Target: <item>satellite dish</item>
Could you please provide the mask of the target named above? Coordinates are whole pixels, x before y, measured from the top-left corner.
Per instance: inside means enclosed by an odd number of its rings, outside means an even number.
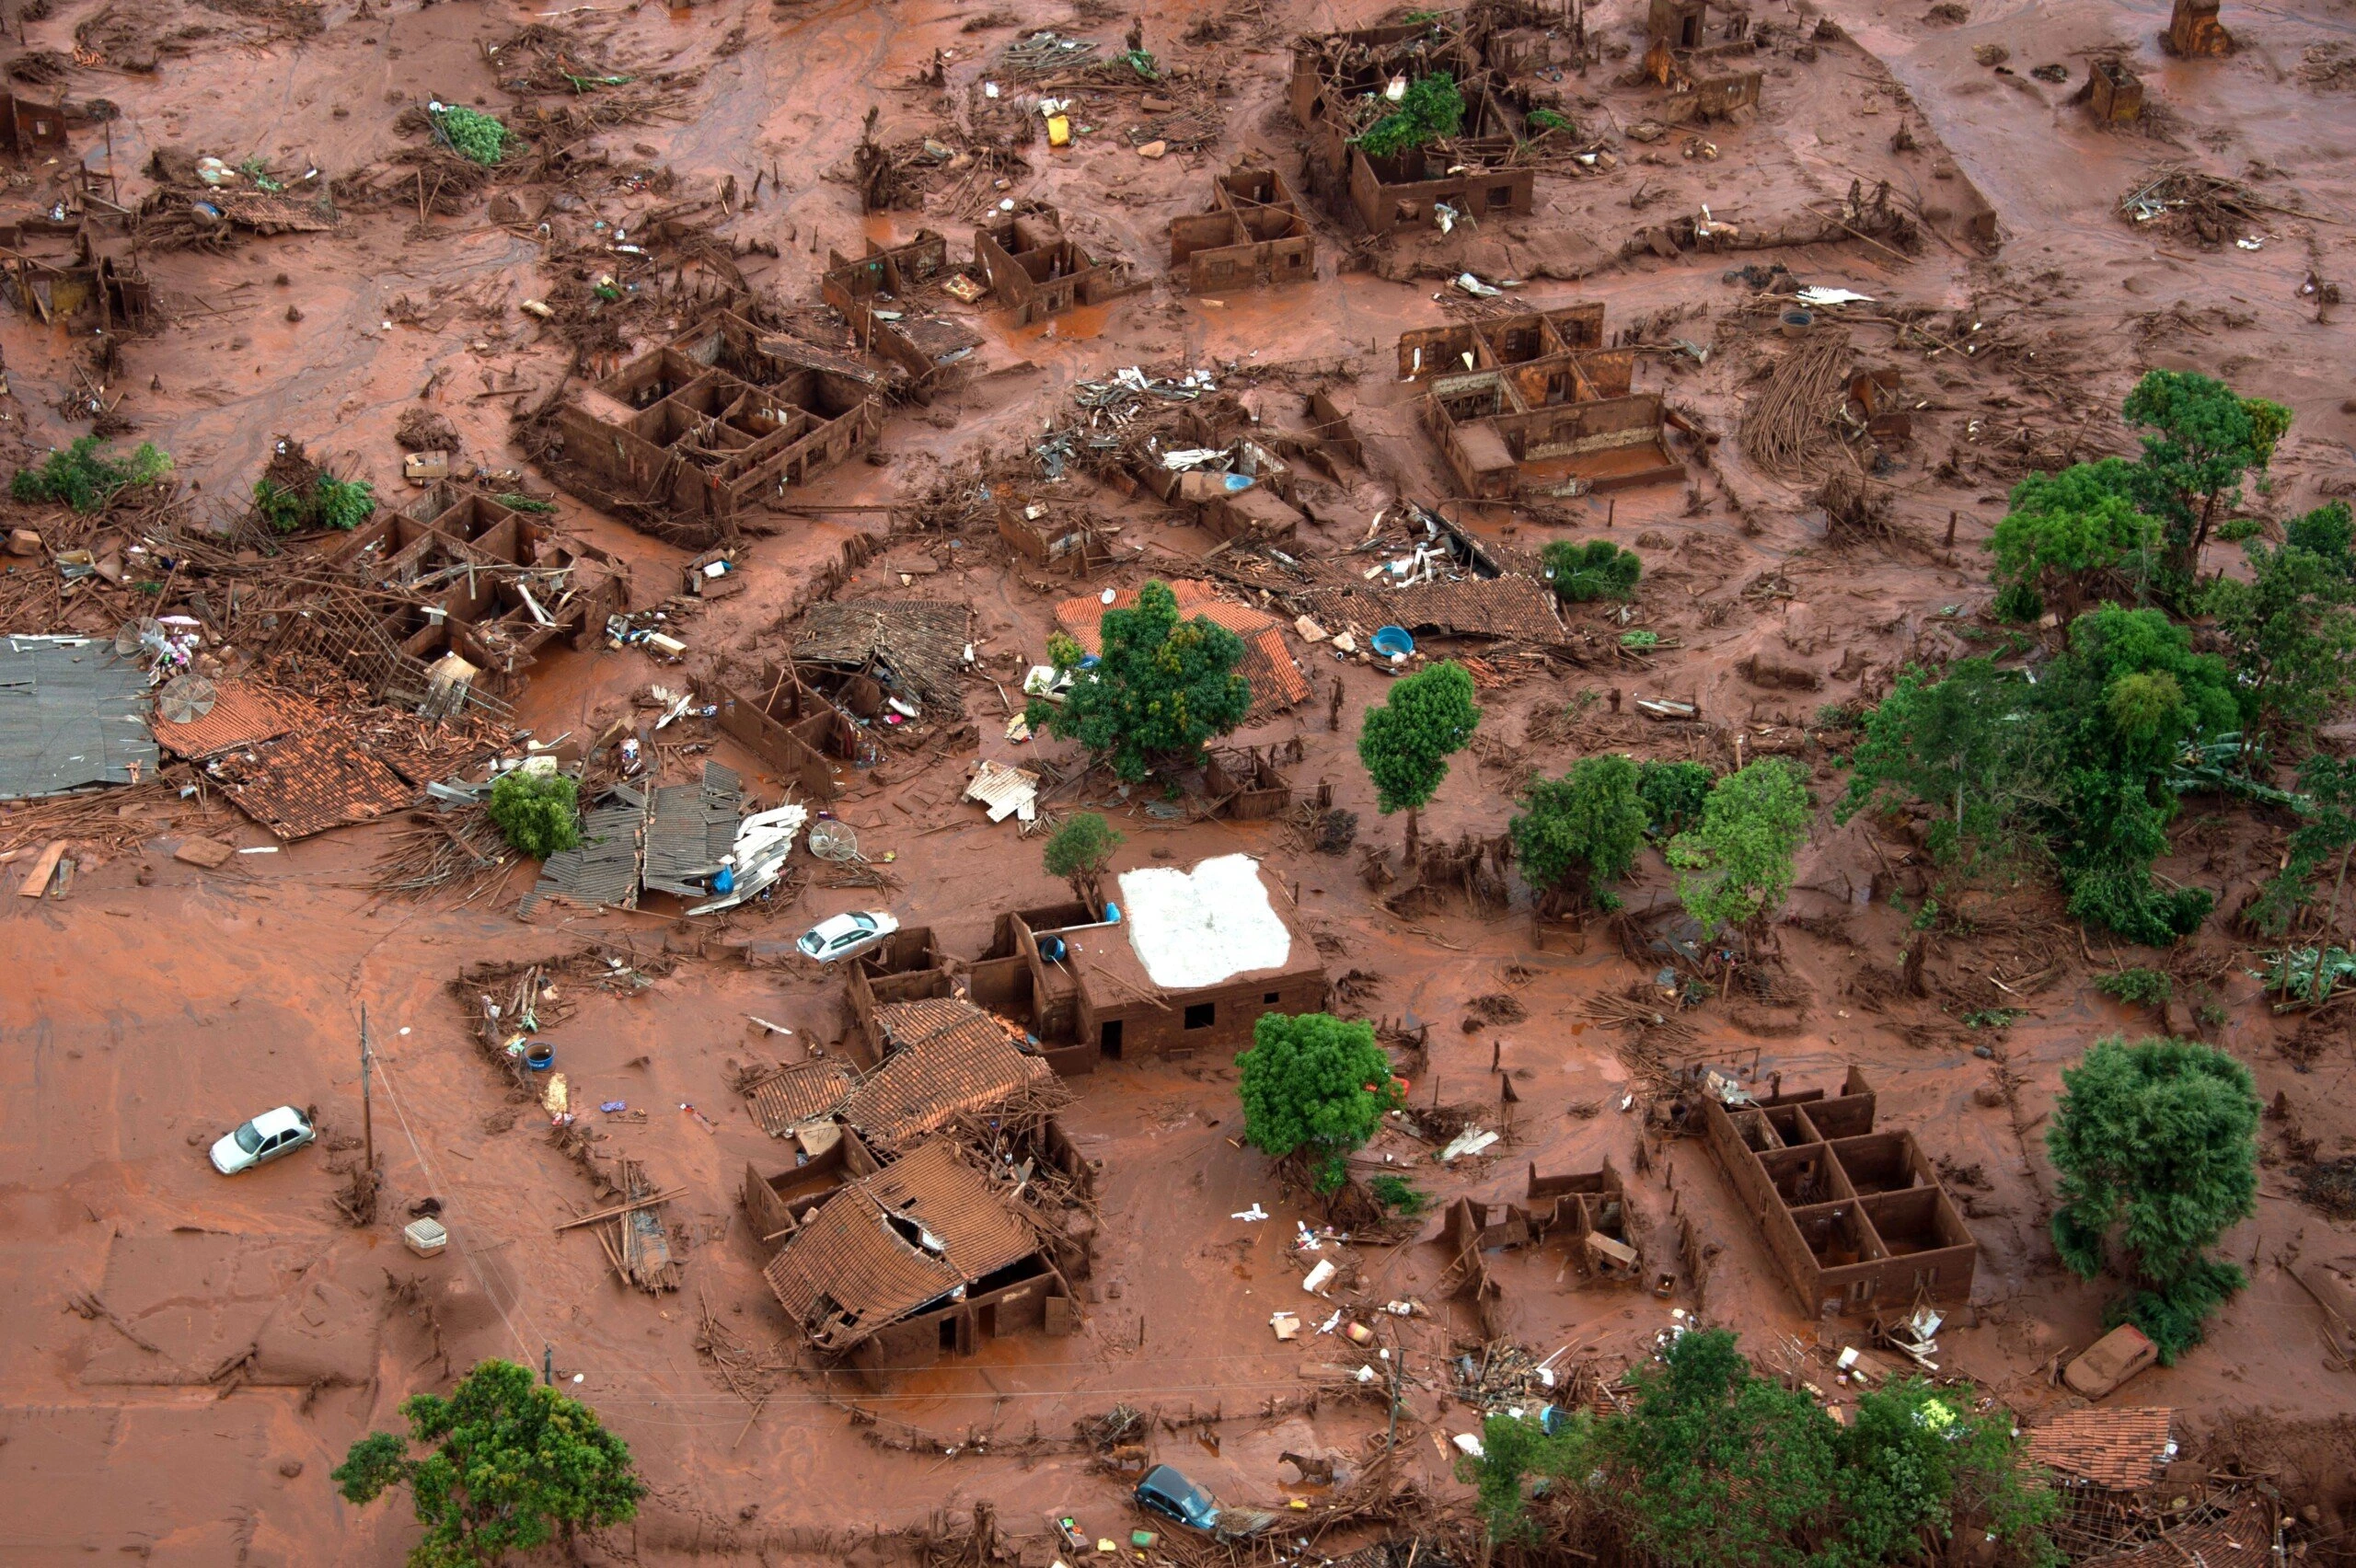
[[[859,852],[856,834],[849,824],[835,819],[819,820],[812,828],[808,839],[810,851],[820,859],[847,863],[858,858]]]
[[[201,675],[182,674],[170,681],[158,692],[156,702],[157,711],[167,721],[177,724],[191,723],[209,713],[218,700],[218,692],[214,683]]]
[[[152,631],[159,633],[161,628],[154,620],[144,617],[125,622],[119,628],[114,639],[114,649],[118,654],[126,658],[138,654],[148,633]]]

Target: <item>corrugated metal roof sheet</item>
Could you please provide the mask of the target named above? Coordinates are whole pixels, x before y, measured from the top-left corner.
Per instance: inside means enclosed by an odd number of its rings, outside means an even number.
[[[783,1136],[800,1125],[826,1117],[840,1105],[853,1084],[850,1072],[832,1059],[813,1059],[784,1067],[747,1091],[756,1121],[772,1136]]]
[[[538,877],[519,905],[518,916],[529,916],[548,897],[558,896],[585,906],[635,908],[642,864],[642,835],[646,815],[645,798],[625,788],[617,790],[610,802],[582,813],[582,846],[550,856],[543,864]]]
[[[653,793],[652,808],[644,834],[642,884],[647,890],[671,893],[683,897],[700,898],[710,891],[703,880],[733,847],[742,805],[741,779],[733,771],[717,763],[706,762],[700,784],[657,787]]]
[[[159,713],[151,716],[151,724],[156,739],[163,747],[184,758],[202,759],[241,746],[256,745],[322,721],[321,709],[299,696],[248,680],[225,679],[214,682],[217,698],[209,712],[187,723],[174,723]]]
[[[239,808],[282,840],[294,840],[347,824],[371,821],[405,808],[417,799],[417,791],[339,730],[329,727],[297,732],[253,750],[236,752],[207,764],[207,770]]]
[[[763,1273],[789,1316],[828,1350],[848,1349],[899,1320],[1037,1251],[1033,1234],[981,1174],[964,1163],[950,1139],[929,1140],[886,1168],[837,1192],[814,1211]]]
[[[40,797],[96,784],[129,784],[137,777],[154,777],[161,756],[148,728],[148,677],[139,663],[116,655],[110,640],[72,638],[0,636],[0,799]]]
[[[1000,1104],[1030,1085],[1054,1077],[1046,1063],[1018,1049],[1002,1022],[980,1008],[959,998],[931,998],[878,1006],[875,1015],[891,1051],[885,1061],[854,1089],[843,1105],[844,1118],[873,1139],[894,1145],[935,1130],[961,1112],[980,1111]]]
[[[2083,1409],[2064,1412],[2027,1434],[2028,1457],[2070,1479],[2111,1491],[2134,1491],[2156,1481],[2166,1462],[2173,1411],[2163,1406],[2120,1409]]]
[[[1015,768],[990,759],[978,763],[976,773],[965,790],[963,798],[985,803],[990,822],[999,823],[1011,814],[1018,814],[1024,823],[1034,820],[1039,776],[1036,772]]]

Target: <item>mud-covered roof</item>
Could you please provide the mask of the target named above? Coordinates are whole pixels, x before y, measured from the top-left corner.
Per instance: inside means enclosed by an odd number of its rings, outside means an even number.
[[[800,1125],[826,1117],[841,1105],[854,1083],[850,1072],[833,1059],[813,1059],[785,1066],[746,1090],[755,1119],[771,1136],[782,1136]]]
[[[951,997],[880,1005],[874,1012],[890,1053],[883,1064],[860,1080],[842,1105],[843,1118],[875,1139],[893,1145],[937,1129],[958,1113],[997,1106],[1032,1085],[1053,1078],[1046,1063],[1018,1049],[1004,1022],[970,1002]]]
[[[1032,1231],[980,1173],[965,1163],[950,1138],[924,1142],[882,1170],[845,1186],[814,1209],[763,1273],[789,1316],[825,1349],[848,1350],[887,1326],[1037,1251]]]
[[[2119,1409],[2082,1409],[2064,1412],[2027,1434],[2028,1456],[2070,1480],[2113,1491],[2132,1491],[2153,1483],[2168,1461],[2173,1411],[2163,1406]]]

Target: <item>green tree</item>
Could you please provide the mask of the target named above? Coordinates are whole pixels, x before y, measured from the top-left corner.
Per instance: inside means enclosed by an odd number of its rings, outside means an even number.
[[[2255,539],[2244,545],[2252,569],[2249,581],[2222,576],[2208,586],[2202,604],[2226,644],[2241,713],[2245,756],[2277,755],[2283,742],[2303,735],[2356,692],[2350,660],[2356,656],[2356,582],[2347,548],[2329,548],[2348,529],[2349,506],[2337,501],[2291,525],[2291,537],[2323,544],[2328,554],[2292,541],[2275,548]]]
[[[1542,574],[1561,600],[1576,603],[1602,599],[1632,599],[1642,573],[1642,559],[1607,540],[1591,540],[1576,546],[1565,539],[1549,543],[1541,553]]]
[[[414,1394],[399,1407],[410,1424],[408,1438],[378,1431],[355,1442],[331,1476],[346,1501],[364,1506],[394,1486],[407,1485],[425,1536],[408,1554],[409,1568],[495,1568],[509,1554],[533,1551],[561,1538],[569,1546],[578,1528],[604,1527],[633,1519],[645,1489],[634,1473],[628,1446],[606,1432],[589,1408],[537,1382],[525,1366],[495,1359],[479,1363],[446,1399],[428,1393]],[[432,1448],[423,1458],[410,1457],[411,1444]]]
[[[1481,717],[1470,674],[1454,661],[1443,661],[1396,682],[1386,703],[1367,709],[1358,744],[1359,756],[1377,790],[1377,808],[1385,815],[1403,810],[1407,813],[1406,847],[1413,858],[1417,844],[1417,815],[1448,776],[1449,757],[1467,744]]]
[[[1677,895],[1686,909],[1713,938],[1723,928],[1740,927],[1755,938],[1765,917],[1783,902],[1794,877],[1794,856],[1806,833],[1810,806],[1800,770],[1782,758],[1760,759],[1718,781],[1705,802],[1699,825],[1671,841],[1668,859],[1681,870]]]
[[[2062,1075],[2063,1090],[2047,1135],[2047,1149],[2060,1175],[2050,1234],[2064,1262],[2082,1278],[2094,1279],[2118,1253],[2131,1276],[2132,1290],[2111,1307],[2111,1320],[2131,1320],[2152,1339],[2167,1365],[2201,1338],[2205,1318],[2246,1282],[2240,1268],[2209,1255],[2223,1231],[2256,1212],[2258,1103],[2247,1067],[2223,1051],[2191,1041],[2151,1039],[2131,1045],[2115,1037],[2099,1043]]]
[[[1485,1421],[1482,1454],[1459,1469],[1478,1488],[1482,1516],[1496,1539],[1531,1538],[1525,1482],[1544,1478],[1562,1505],[1615,1528],[1630,1555],[1678,1568],[1763,1564],[1775,1568],[1862,1568],[1940,1558],[1939,1543],[1962,1528],[1993,1539],[2004,1562],[2043,1566],[2060,1562],[2049,1534],[2059,1503],[2041,1473],[2025,1460],[2008,1412],[1979,1410],[1969,1389],[1937,1389],[1912,1378],[1861,1394],[1853,1421],[1838,1424],[1807,1396],[1753,1372],[1727,1330],[1688,1332],[1667,1347],[1660,1366],[1634,1368],[1634,1401],[1623,1413],[1571,1412],[1547,1432],[1538,1422],[1501,1413]]]
[[[1025,709],[1030,728],[1079,743],[1125,780],[1138,783],[1157,768],[1200,766],[1207,742],[1242,725],[1253,701],[1249,681],[1235,671],[1244,651],[1240,638],[1204,617],[1181,621],[1174,594],[1158,579],[1145,583],[1133,608],[1106,610],[1101,619],[1102,658],[1096,665],[1082,670],[1083,651],[1068,637],[1050,640],[1050,661],[1057,672],[1076,674],[1060,706],[1035,698]]]
[[[1646,761],[1638,765],[1637,791],[1648,813],[1648,832],[1665,840],[1687,830],[1698,822],[1716,777],[1707,766],[1694,761]]]
[[[1511,820],[1509,831],[1525,876],[1532,886],[1553,892],[1575,892],[1598,902],[1613,898],[1607,887],[1627,874],[1642,847],[1648,813],[1638,793],[1638,767],[1628,756],[1614,755],[1582,757],[1559,779],[1535,781],[1521,798],[1525,810]]]
[[[2030,473],[2013,490],[2009,512],[1993,531],[1987,546],[1993,553],[1999,612],[2013,619],[2032,620],[2050,609],[2066,625],[2097,598],[2131,594],[2160,536],[2160,525],[2135,505],[2131,464],[2109,457],[2095,464],[2079,464],[2052,476]]]
[[[2048,732],[2031,709],[2033,688],[2016,674],[2002,671],[1987,659],[1969,659],[1952,666],[1944,679],[1934,682],[1919,668],[1909,666],[1865,721],[1865,738],[1854,755],[1851,782],[1835,813],[1843,824],[1861,810],[1886,808],[1910,799],[1923,801],[1933,809],[1927,845],[1937,859],[1948,862],[1986,849],[2007,848],[2028,827],[2023,818],[2047,801],[2039,761]]]
[[[2187,632],[2157,611],[2104,605],[2072,623],[2067,651],[2051,662],[2038,687],[2037,705],[2057,755],[2048,781],[2055,795],[2046,819],[2073,917],[2110,928],[2131,940],[2163,946],[2196,930],[2213,904],[2212,894],[2194,887],[2163,891],[2154,885],[2151,866],[2169,847],[2165,829],[2177,806],[2164,779],[2189,742],[2231,732],[2239,719],[2230,674],[2221,657],[2194,651]]]
[[[2216,522],[2239,502],[2241,476],[2252,469],[2263,471],[2292,418],[2289,409],[2262,399],[2242,398],[2222,383],[2198,373],[2157,370],[2147,373],[2125,400],[2122,412],[2129,424],[2143,430],[2142,455],[2131,467],[2142,508],[2163,525],[2169,572],[2181,593],[2189,590],[2197,574],[2200,556]]]
[[[1323,1012],[1295,1015],[1266,1013],[1255,1021],[1253,1047],[1237,1055],[1246,1141],[1276,1160],[1299,1153],[1309,1159],[1318,1191],[1337,1192],[1346,1176],[1345,1157],[1371,1138],[1384,1113],[1400,1103],[1390,1061],[1367,1021],[1340,1020]]]
[[[572,778],[560,772],[529,774],[519,769],[502,775],[494,785],[487,812],[510,845],[530,858],[543,860],[559,852],[578,847],[582,842],[578,815],[578,785]]]
[[[1109,867],[1114,853],[1125,841],[1125,836],[1111,827],[1103,814],[1080,812],[1051,835],[1044,848],[1045,866],[1049,874],[1067,880],[1078,898],[1098,915],[1103,913],[1102,878]]]

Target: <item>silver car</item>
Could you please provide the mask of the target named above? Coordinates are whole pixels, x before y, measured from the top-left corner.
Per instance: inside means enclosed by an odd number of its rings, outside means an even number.
[[[280,1106],[245,1123],[216,1141],[211,1150],[211,1160],[220,1174],[234,1175],[277,1159],[316,1140],[316,1127],[302,1112],[291,1106]]]

